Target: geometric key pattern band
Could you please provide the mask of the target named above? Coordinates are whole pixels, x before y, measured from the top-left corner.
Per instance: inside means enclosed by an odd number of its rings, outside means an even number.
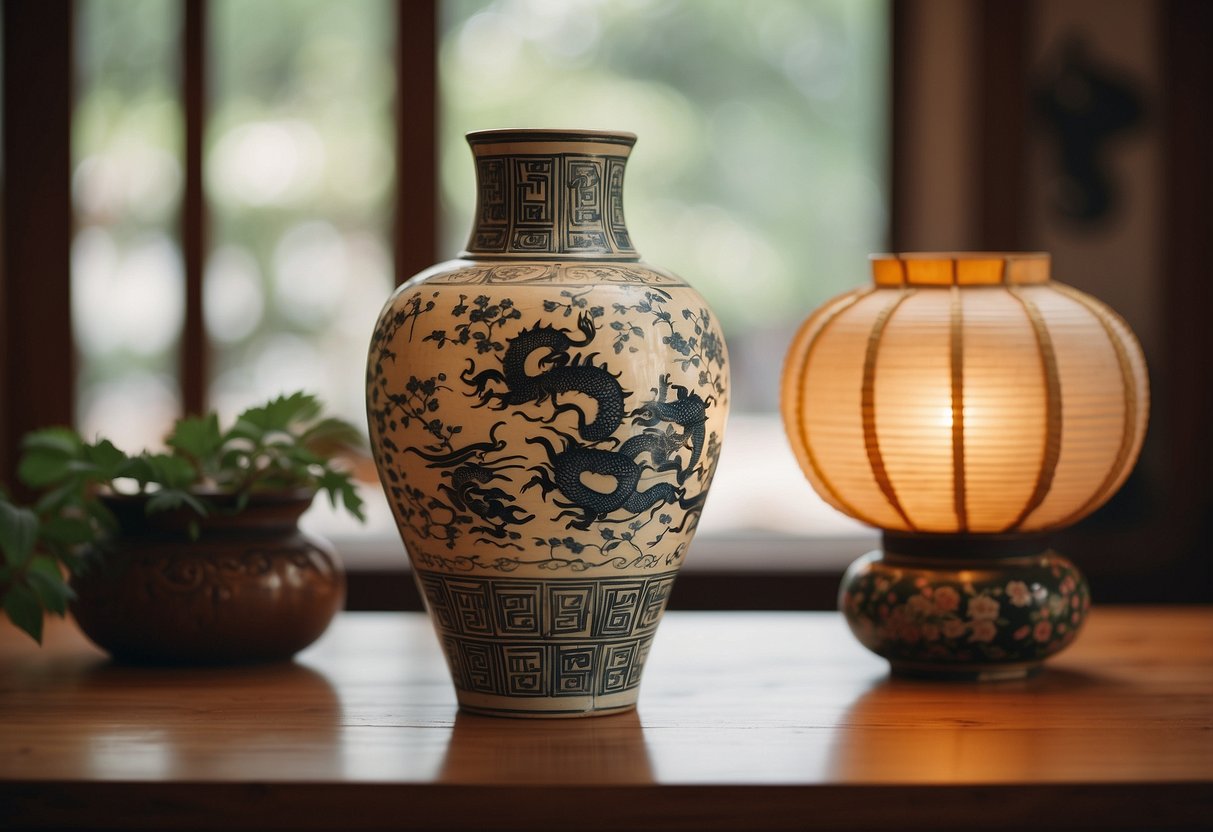
[[[456,686],[466,691],[517,697],[603,696],[636,688],[657,626],[669,598],[675,573],[626,578],[546,580],[496,577],[473,577],[417,572],[417,578],[438,631]]]

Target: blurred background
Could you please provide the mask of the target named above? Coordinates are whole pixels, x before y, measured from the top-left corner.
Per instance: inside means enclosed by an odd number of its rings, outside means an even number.
[[[463,134],[496,125],[627,129],[641,136],[627,179],[628,223],[645,259],[689,277],[718,311],[733,357],[734,418],[715,505],[705,521],[706,534],[748,530],[809,535],[861,529],[819,502],[786,452],[776,419],[779,367],[792,333],[810,308],[866,279],[866,256],[887,244],[888,5],[880,0],[797,2],[538,0],[463,1],[438,4],[437,61],[438,257],[453,257],[465,244],[475,200],[473,167]],[[202,154],[211,229],[202,290],[203,318],[210,355],[207,400],[225,416],[283,390],[311,389],[355,424],[365,424],[361,365],[375,317],[394,284],[391,208],[408,181],[395,173],[395,4],[386,0],[212,0],[208,5],[208,109]],[[79,350],[76,420],[85,434],[110,436],[125,449],[154,443],[183,409],[178,369],[186,303],[177,229],[181,204],[183,111],[178,76],[182,5],[162,0],[76,0],[77,97],[73,122],[73,189],[77,224],[72,247],[73,326]],[[308,523],[329,536],[392,536],[391,518],[377,488],[368,488],[375,509],[365,529],[318,504]]]
[[[779,368],[794,328],[823,300],[867,281],[867,254],[888,249],[1049,249],[1056,277],[1101,297],[1126,315],[1147,350],[1156,396],[1150,442],[1138,475],[1068,546],[1100,590],[1142,599],[1175,592],[1140,580],[1164,563],[1195,581],[1196,597],[1213,597],[1210,563],[1209,338],[1197,315],[1210,313],[1207,255],[1213,224],[1196,186],[1211,190],[1209,120],[1209,12],[1192,0],[166,0],[10,0],[5,6],[5,148],[24,95],[57,96],[54,73],[33,79],[19,52],[35,31],[42,62],[67,55],[65,111],[69,198],[64,292],[71,321],[58,394],[38,397],[44,412],[67,409],[84,434],[109,436],[130,452],[153,445],[183,410],[203,403],[225,416],[282,391],[315,390],[338,414],[363,425],[363,362],[372,322],[394,285],[425,264],[456,255],[465,241],[476,194],[464,133],[495,126],[586,127],[629,130],[639,135],[625,187],[629,227],[644,258],[687,277],[706,296],[724,325],[733,360],[734,405],[721,468],[691,564],[719,574],[764,572],[770,590],[784,574],[815,575],[814,597],[826,598],[841,567],[871,545],[875,535],[832,511],[809,489],[786,448],[776,413]],[[317,507],[309,525],[339,541],[350,565],[374,574],[403,568],[403,555],[376,483],[368,482],[372,521],[361,528]],[[7,158],[4,295],[20,292],[22,211]],[[18,366],[1,385],[8,438],[41,416],[17,388]],[[9,331],[2,356],[9,365],[37,349]]]

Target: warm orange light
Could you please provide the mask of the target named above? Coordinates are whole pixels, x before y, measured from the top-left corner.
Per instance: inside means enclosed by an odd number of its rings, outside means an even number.
[[[872,261],[874,284],[829,301],[803,325],[792,346],[784,369],[782,409],[785,425],[802,468],[818,493],[841,511],[886,530],[927,533],[1035,533],[1071,524],[1103,504],[1123,482],[1138,455],[1147,423],[1148,379],[1141,349],[1125,322],[1100,301],[1050,278],[1046,254],[928,254],[875,256]]]

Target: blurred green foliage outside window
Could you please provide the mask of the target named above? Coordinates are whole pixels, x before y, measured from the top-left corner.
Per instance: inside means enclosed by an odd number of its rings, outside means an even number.
[[[793,330],[815,305],[866,278],[866,254],[883,248],[887,222],[887,1],[883,0],[441,0],[439,29],[441,254],[452,257],[464,244],[475,199],[472,164],[462,134],[475,129],[510,126],[619,128],[639,134],[624,197],[633,238],[645,259],[683,274],[705,294],[726,327],[733,363],[735,415],[705,528],[799,528],[831,522],[828,511],[806,518],[805,504],[818,505],[782,444],[775,418],[780,363]],[[372,321],[393,286],[390,232],[397,177],[393,157],[395,4],[389,0],[210,0],[205,186],[211,217],[203,312],[211,353],[210,400],[227,414],[282,390],[307,387],[356,424],[362,422],[362,365]],[[73,248],[73,323],[80,352],[78,424],[87,433],[103,432],[131,451],[157,442],[181,408],[176,371],[185,305],[178,225],[182,186],[182,108],[179,97],[181,3],[167,0],[77,0],[78,95],[73,131],[73,183],[78,225]],[[748,460],[762,462],[766,493],[755,492]],[[389,528],[385,509],[370,531]],[[769,494],[789,495],[782,508]]]

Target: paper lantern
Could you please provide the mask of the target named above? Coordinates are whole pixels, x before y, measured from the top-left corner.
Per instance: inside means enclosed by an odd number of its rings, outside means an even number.
[[[1098,300],[1052,279],[1046,254],[906,254],[873,257],[873,285],[839,296],[814,313],[797,334],[785,364],[782,413],[792,446],[809,481],[825,500],[846,514],[885,530],[885,554],[873,553],[855,565],[843,583],[842,606],[861,640],[892,660],[896,670],[961,669],[981,675],[1020,675],[1072,640],[1084,617],[1088,596],[1085,582],[1069,562],[1048,550],[1042,535],[1080,520],[1108,499],[1127,477],[1141,447],[1147,421],[1148,381],[1142,351],[1124,321]],[[928,561],[946,561],[946,567],[924,573],[913,571]]]

